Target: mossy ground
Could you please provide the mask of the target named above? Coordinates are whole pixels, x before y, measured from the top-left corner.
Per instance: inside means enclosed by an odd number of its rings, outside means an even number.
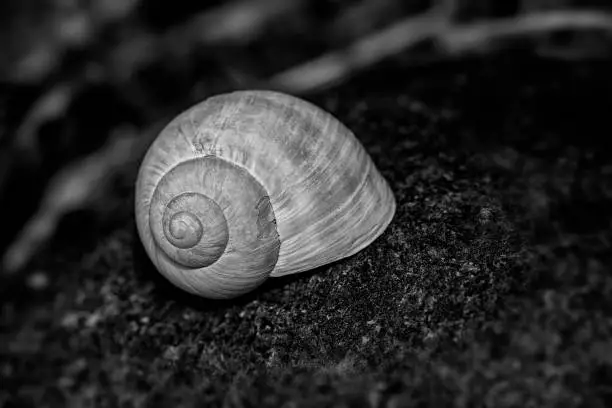
[[[131,188],[136,168],[128,169],[118,190],[126,192],[118,213],[125,226],[102,231],[92,245],[61,239],[35,262],[35,268],[20,281],[2,282],[0,406],[54,406],[401,407],[430,406],[487,407],[602,406],[612,395],[612,277],[610,273],[612,170],[606,143],[611,134],[612,79],[610,63],[552,63],[510,56],[410,68],[394,62],[364,73],[341,87],[306,97],[333,113],[357,134],[396,194],[398,211],[388,230],[367,249],[348,259],[301,275],[270,280],[256,292],[232,301],[214,302],[190,297],[172,287],[155,272],[139,244],[133,225]],[[64,225],[64,236],[74,227],[84,228],[82,220]]]

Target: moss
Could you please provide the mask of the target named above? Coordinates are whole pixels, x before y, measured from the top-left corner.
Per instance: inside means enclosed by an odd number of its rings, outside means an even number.
[[[140,247],[131,221],[104,234],[95,248],[83,252],[60,245],[39,258],[33,271],[48,278],[48,286],[24,278],[2,282],[2,340],[0,370],[0,400],[7,406],[227,406],[384,407],[419,406],[579,406],[602,407],[612,378],[610,254],[610,165],[597,140],[583,133],[611,134],[612,126],[594,98],[611,98],[610,66],[576,65],[503,59],[450,63],[419,70],[388,64],[335,89],[309,98],[329,109],[357,133],[396,193],[399,209],[387,232],[368,248],[349,259],[301,275],[268,280],[258,291],[232,301],[209,301],[182,294],[156,273]],[[574,76],[575,70],[590,70],[590,76]],[[133,168],[125,176],[128,181],[135,176]]]

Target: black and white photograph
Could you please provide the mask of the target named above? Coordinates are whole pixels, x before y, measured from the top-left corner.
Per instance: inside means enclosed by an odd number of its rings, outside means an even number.
[[[612,400],[612,0],[0,0],[0,408],[160,408],[440,408],[606,408]]]

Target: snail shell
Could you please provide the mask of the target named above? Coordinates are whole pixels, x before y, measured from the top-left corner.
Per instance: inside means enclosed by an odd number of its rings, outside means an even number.
[[[271,91],[240,91],[212,97],[188,109],[170,122],[151,145],[141,164],[136,184],[135,213],[138,231],[146,252],[160,272],[175,285],[188,292],[209,298],[232,298],[253,290],[270,276],[275,277],[307,271],[352,255],[366,247],[384,231],[393,218],[396,206],[393,193],[354,134],[332,116],[310,103],[295,97]]]

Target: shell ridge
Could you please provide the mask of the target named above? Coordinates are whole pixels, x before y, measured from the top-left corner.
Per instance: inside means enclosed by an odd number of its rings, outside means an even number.
[[[189,292],[208,297],[234,297],[259,285],[268,277],[304,271],[353,255],[381,235],[392,220],[396,206],[392,192],[354,133],[334,116],[308,101],[278,92],[256,90],[235,92],[207,98],[170,122],[153,143],[143,161],[137,184],[137,226],[148,253],[163,274],[174,284]],[[215,262],[199,269],[177,264],[171,255],[161,250],[149,229],[149,224],[164,215],[173,198],[193,191],[213,201],[227,220],[227,246]],[[186,248],[201,235],[198,222],[209,224],[206,210],[201,210],[200,221],[192,221],[191,214],[180,214],[171,219],[172,239],[180,248]],[[210,239],[193,251],[205,253],[220,246]],[[173,174],[173,187],[166,186],[168,174]],[[216,236],[216,227],[209,231],[208,238]],[[198,237],[185,239],[185,231]],[[157,188],[168,189],[157,195]]]

